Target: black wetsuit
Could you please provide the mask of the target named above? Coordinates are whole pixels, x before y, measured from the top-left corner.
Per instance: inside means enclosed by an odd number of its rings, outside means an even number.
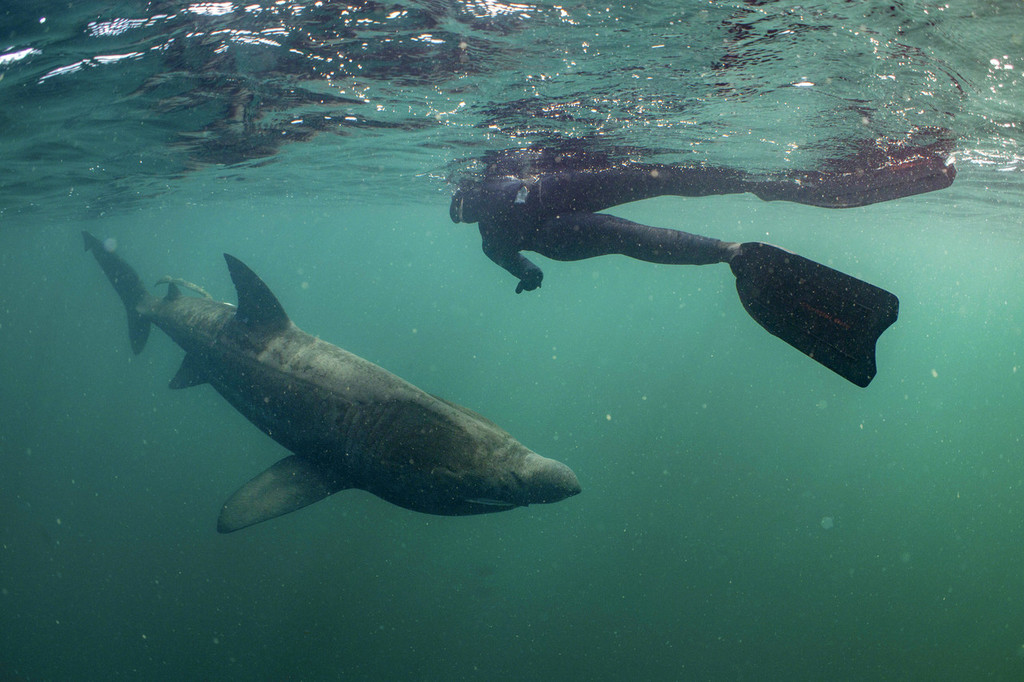
[[[450,210],[453,222],[478,222],[485,254],[520,280],[516,293],[539,288],[544,273],[520,252],[532,251],[556,260],[578,260],[602,255],[619,254],[650,262],[669,264],[706,264],[730,261],[740,245],[676,230],[651,227],[597,212],[624,203],[665,195],[692,197],[749,192],[764,200],[783,200],[818,206],[840,208],[863,205],[946,187],[952,182],[956,170],[946,160],[949,151],[934,146],[901,148],[880,158],[851,157],[833,171],[792,173],[776,178],[753,178],[733,169],[626,163],[598,169],[558,170],[524,178],[512,174],[489,178],[461,187],[453,197]]]

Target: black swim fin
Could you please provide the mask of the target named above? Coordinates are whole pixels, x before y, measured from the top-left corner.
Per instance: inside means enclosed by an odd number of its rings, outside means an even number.
[[[899,299],[890,292],[803,257],[765,243],[743,243],[739,254],[730,261],[740,299],[747,312],[766,330],[856,385],[866,387],[876,374],[875,345],[880,335],[897,320]]]

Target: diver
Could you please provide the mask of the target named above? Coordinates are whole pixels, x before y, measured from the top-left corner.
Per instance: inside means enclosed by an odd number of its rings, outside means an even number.
[[[858,385],[866,386],[874,375],[874,344],[881,332],[896,320],[898,301],[891,293],[769,244],[729,242],[675,230],[643,225],[597,211],[634,201],[666,195],[692,197],[749,192],[766,201],[781,200],[832,208],[860,206],[949,187],[955,176],[948,139],[925,145],[895,144],[866,146],[863,152],[830,164],[828,169],[756,178],[734,169],[706,166],[693,167],[629,162],[596,164],[550,150],[535,152],[516,150],[497,157],[481,180],[462,184],[453,196],[449,212],[454,222],[478,223],[484,254],[518,279],[516,294],[541,287],[544,272],[520,252],[529,250],[555,260],[570,261],[615,254],[655,263],[699,265],[726,262],[731,265],[744,307],[764,328]],[[865,316],[865,305],[873,306]]]

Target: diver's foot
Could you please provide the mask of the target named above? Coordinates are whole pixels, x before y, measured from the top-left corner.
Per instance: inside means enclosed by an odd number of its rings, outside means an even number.
[[[910,135],[904,140],[886,139],[863,141],[858,152],[845,158],[826,161],[821,171],[791,173],[775,179],[756,183],[751,191],[764,201],[781,200],[828,208],[844,208],[867,205],[942,189],[951,186],[956,176],[953,153],[954,141],[947,130],[921,130]]]

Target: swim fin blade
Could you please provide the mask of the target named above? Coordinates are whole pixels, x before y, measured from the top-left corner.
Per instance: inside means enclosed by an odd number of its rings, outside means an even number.
[[[897,320],[899,302],[895,294],[783,249],[765,243],[743,243],[739,253],[730,261],[740,299],[747,312],[766,330],[856,385],[865,388],[876,375],[875,347],[879,336]]]

